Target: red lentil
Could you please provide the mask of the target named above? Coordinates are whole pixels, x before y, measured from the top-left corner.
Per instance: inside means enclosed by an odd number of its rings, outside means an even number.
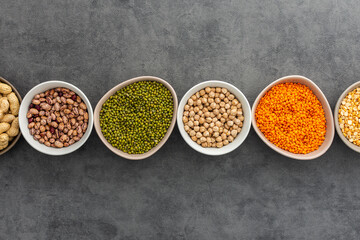
[[[270,142],[283,149],[296,154],[306,154],[318,149],[325,139],[326,127],[326,122],[324,110],[319,100],[307,86],[299,83],[282,83],[274,86],[262,97],[256,109],[255,117],[258,126],[260,130]]]

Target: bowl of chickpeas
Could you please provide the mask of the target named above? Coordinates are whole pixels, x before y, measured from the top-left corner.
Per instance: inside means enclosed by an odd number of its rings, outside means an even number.
[[[183,97],[179,104],[177,116],[177,124],[180,132],[186,143],[195,150],[206,155],[222,155],[231,152],[241,145],[247,137],[251,127],[251,107],[245,95],[237,88],[233,85],[224,81],[214,80],[210,80],[198,84],[191,88]]]

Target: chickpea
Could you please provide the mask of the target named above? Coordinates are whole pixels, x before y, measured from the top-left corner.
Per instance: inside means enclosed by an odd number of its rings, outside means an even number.
[[[232,130],[231,133],[231,135],[235,138],[237,135],[237,130]]]
[[[188,124],[188,126],[192,128],[194,125],[193,121],[190,121],[186,124]]]
[[[205,89],[201,89],[188,99],[188,103],[184,106],[183,121],[185,130],[193,140],[203,147],[220,147],[225,146],[232,142],[237,135],[241,130],[244,119],[240,102],[226,88],[214,87],[206,87]]]

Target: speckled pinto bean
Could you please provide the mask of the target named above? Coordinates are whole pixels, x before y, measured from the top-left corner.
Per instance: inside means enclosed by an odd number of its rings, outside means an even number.
[[[72,91],[66,88],[54,88],[42,93],[35,95],[29,107],[27,115],[30,134],[34,136],[34,139],[49,147],[60,148],[67,147],[79,141],[86,131],[88,124],[88,114],[86,105],[79,96],[78,96]]]

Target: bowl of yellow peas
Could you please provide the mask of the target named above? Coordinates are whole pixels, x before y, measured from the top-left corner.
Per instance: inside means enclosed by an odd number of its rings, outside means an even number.
[[[360,80],[347,88],[341,95],[338,100],[334,110],[334,114],[335,128],[340,138],[348,147],[357,152],[360,152]]]

